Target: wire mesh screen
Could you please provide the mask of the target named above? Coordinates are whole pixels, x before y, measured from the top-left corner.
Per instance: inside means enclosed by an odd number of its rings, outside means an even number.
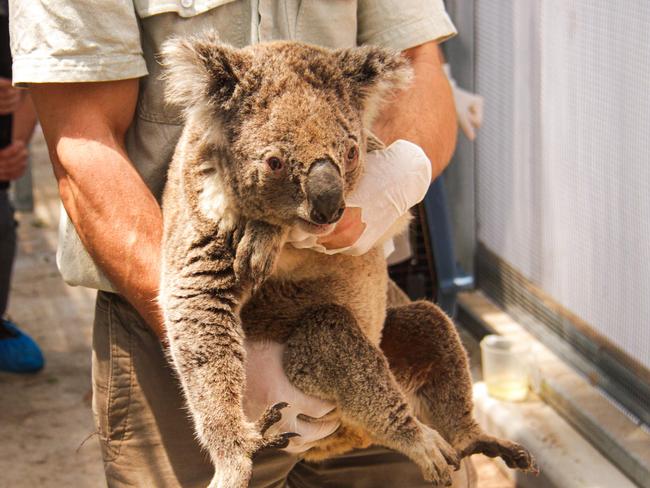
[[[645,369],[650,367],[650,2],[634,0],[498,0],[477,0],[475,14],[476,90],[486,98],[485,119],[476,147],[478,243],[510,266],[535,287],[603,339],[626,354]]]

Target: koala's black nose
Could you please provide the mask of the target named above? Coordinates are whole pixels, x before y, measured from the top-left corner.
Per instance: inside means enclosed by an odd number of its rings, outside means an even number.
[[[319,159],[312,164],[307,177],[306,185],[307,197],[311,207],[310,217],[313,222],[319,224],[326,224],[336,222],[341,216],[344,210],[343,189],[343,180],[339,170],[331,160],[327,159]]]
[[[313,222],[317,224],[326,224],[333,223],[338,221],[342,215],[346,207],[342,206],[335,212],[335,214],[328,218],[327,214],[322,213],[315,208],[313,208],[310,214],[310,217]]]

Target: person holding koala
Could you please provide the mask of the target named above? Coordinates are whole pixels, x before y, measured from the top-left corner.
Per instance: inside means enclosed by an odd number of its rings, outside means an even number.
[[[207,486],[213,469],[195,439],[177,380],[165,358],[163,321],[157,299],[160,277],[161,208],[159,203],[169,160],[182,129],[177,111],[165,105],[157,57],[162,43],[172,35],[182,36],[210,28],[217,31],[222,41],[237,47],[273,40],[295,40],[332,48],[371,44],[402,51],[411,61],[415,75],[413,84],[379,116],[373,132],[387,144],[403,138],[422,146],[431,163],[424,173],[437,177],[448,162],[455,146],[456,120],[450,88],[437,56],[438,43],[456,33],[439,0],[349,0],[343,1],[205,0],[104,2],[100,7],[76,0],[16,0],[11,2],[15,82],[29,85],[44,130],[67,217],[57,259],[66,282],[98,289],[93,342],[93,408],[98,426],[108,486]],[[317,465],[299,461],[295,454],[335,431],[339,421],[327,415],[333,405],[302,394],[289,383],[282,370],[280,346],[251,343],[247,345],[247,384],[244,408],[251,411],[283,399],[293,406],[282,417],[300,437],[294,438],[286,451],[262,451],[255,459],[251,487],[285,486],[427,486],[417,467],[398,454],[374,446]],[[359,208],[348,209],[332,233],[312,244],[328,252],[360,253],[374,244],[375,227],[362,220]],[[457,475],[456,486],[468,486],[467,465]],[[413,181],[395,181],[396,193],[413,186]],[[305,416],[323,421],[304,422]]]

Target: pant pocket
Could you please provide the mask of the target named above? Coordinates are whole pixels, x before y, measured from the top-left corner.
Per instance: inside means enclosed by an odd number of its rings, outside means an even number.
[[[122,444],[129,434],[129,412],[132,399],[133,381],[133,336],[124,321],[124,315],[120,309],[120,303],[108,293],[98,292],[93,337],[93,410],[101,442],[103,458],[105,462],[115,461],[119,455]]]

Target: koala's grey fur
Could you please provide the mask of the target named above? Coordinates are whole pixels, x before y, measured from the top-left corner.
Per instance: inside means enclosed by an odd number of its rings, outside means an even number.
[[[209,453],[217,471],[210,487],[246,487],[250,476],[252,454],[263,447],[285,447],[291,434],[267,435],[267,428],[280,418],[281,404],[270,408],[256,424],[245,420],[242,407],[244,376],[244,330],[249,338],[286,343],[285,370],[291,381],[305,393],[336,402],[343,426],[304,456],[313,461],[374,442],[404,453],[420,466],[426,479],[436,483],[450,483],[449,466],[457,466],[461,457],[477,452],[502,456],[511,467],[534,469],[532,458],[521,446],[486,435],[472,418],[471,382],[465,353],[451,321],[432,303],[418,302],[387,309],[388,278],[380,245],[363,256],[327,255],[285,246],[287,231],[296,224],[314,230],[313,218],[335,221],[336,208],[355,187],[363,171],[368,145],[374,142],[366,133],[384,95],[407,85],[411,72],[406,60],[394,52],[372,47],[333,51],[303,44],[284,42],[264,44],[237,50],[219,42],[214,34],[168,42],[163,52],[168,85],[167,100],[184,109],[185,126],[170,168],[163,203],[164,223],[163,272],[160,298],[164,311],[171,357],[181,379],[199,439]]]

